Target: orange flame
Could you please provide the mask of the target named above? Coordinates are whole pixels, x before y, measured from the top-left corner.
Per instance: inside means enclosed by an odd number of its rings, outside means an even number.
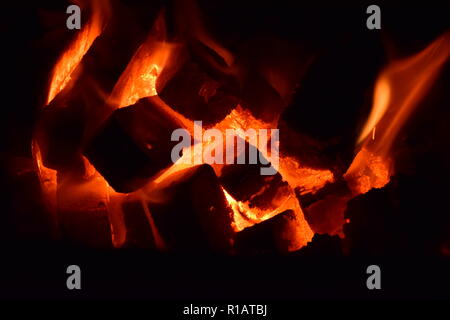
[[[89,3],[92,8],[92,15],[90,19],[78,34],[59,59],[54,68],[52,74],[48,96],[46,103],[47,105],[54,99],[57,94],[63,90],[72,78],[75,70],[80,63],[83,57],[87,52],[97,37],[101,34],[103,29],[106,24],[109,9],[107,1],[102,0],[100,1],[92,1]]]
[[[393,62],[384,69],[377,80],[374,95],[373,108],[358,139],[358,143],[363,145],[346,173],[345,177],[353,191],[357,194],[364,193],[373,188],[380,188],[387,184],[391,175],[391,149],[396,137],[408,118],[428,91],[437,77],[442,66],[447,60],[450,54],[450,33],[446,33],[437,39],[422,51],[413,56],[403,60]],[[371,139],[368,137],[372,133]]]
[[[375,89],[373,107],[368,119],[358,139],[358,143],[363,142],[376,126],[380,134],[376,144],[372,149],[381,149],[382,153],[388,152],[394,139],[403,125],[420,101],[426,94],[436,78],[442,66],[447,60],[450,54],[450,33],[446,33],[432,43],[422,51],[415,55],[406,59],[394,62],[385,69],[380,75],[377,81]]]

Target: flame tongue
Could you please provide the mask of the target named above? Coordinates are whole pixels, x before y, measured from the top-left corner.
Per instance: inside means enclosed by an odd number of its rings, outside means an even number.
[[[373,149],[382,149],[382,153],[388,152],[394,139],[405,122],[426,94],[436,78],[442,66],[447,60],[450,54],[450,33],[446,33],[432,43],[422,51],[415,55],[406,59],[394,62],[383,71],[377,80],[372,111],[358,139],[358,143],[363,142],[376,126],[379,133],[376,144],[371,147]]]
[[[392,146],[399,132],[409,117],[426,94],[436,78],[440,70],[450,55],[450,33],[446,33],[440,37],[419,53],[406,59],[393,62],[382,72],[377,81],[374,94],[373,108],[358,139],[358,143],[363,145],[344,176],[356,194],[364,193],[373,188],[380,188],[387,184],[392,173],[390,162]]]

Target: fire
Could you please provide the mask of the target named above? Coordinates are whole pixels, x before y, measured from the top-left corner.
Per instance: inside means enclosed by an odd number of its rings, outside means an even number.
[[[222,188],[228,203],[233,212],[234,223],[233,228],[238,232],[255,224],[260,223],[277,215],[287,210],[293,210],[299,225],[295,230],[296,234],[290,236],[296,239],[294,247],[290,248],[291,251],[297,250],[308,243],[313,238],[313,232],[307,223],[295,194],[292,188],[288,194],[281,192],[277,195],[273,201],[273,208],[264,209],[252,207],[249,202],[239,201],[235,200],[224,188]],[[285,182],[286,180],[290,187],[295,188],[301,186],[305,189],[317,190],[324,186],[328,181],[333,181],[333,175],[331,171],[323,170],[323,171],[306,168],[299,168],[300,166],[296,160],[290,157],[285,157],[281,156],[279,172]],[[257,129],[266,129],[277,127],[277,119],[270,124],[257,119],[248,111],[239,106],[214,127],[224,131],[229,128],[245,130],[250,128]],[[269,160],[271,156],[267,154],[267,150],[258,150]],[[247,139],[248,143],[252,144],[253,142]],[[291,166],[295,166],[295,170],[289,170],[294,168]],[[220,170],[217,171],[218,175],[220,175]]]
[[[283,180],[287,181],[292,188],[300,187],[301,193],[313,193],[322,188],[328,183],[334,182],[334,176],[331,170],[321,169],[323,170],[304,167],[293,157],[280,155],[279,173],[283,176]],[[221,122],[214,127],[224,132],[229,128],[246,130],[250,128],[257,129],[266,129],[275,128],[279,125],[276,119],[269,123],[263,121],[255,118],[250,111],[246,110],[239,105],[234,109]],[[270,159],[270,155],[266,154],[268,150],[258,150],[268,159]],[[252,142],[247,139],[247,142],[251,143]],[[240,138],[246,138],[244,135]]]
[[[391,166],[392,146],[399,132],[409,117],[427,93],[436,78],[442,66],[447,60],[450,54],[450,33],[445,33],[420,52],[408,58],[391,63],[382,71],[376,83],[372,110],[358,139],[360,149],[353,162],[347,171],[345,177],[355,194],[365,193],[372,188],[380,188],[387,184],[392,173]],[[375,136],[375,127],[377,132]]]
[[[152,107],[161,109],[193,135],[195,144],[183,150],[183,155],[177,162],[148,179],[147,185],[129,194],[122,194],[114,191],[103,176],[85,159],[85,176],[74,177],[69,174],[57,183],[57,172],[44,167],[38,146],[33,145],[33,152],[43,188],[57,209],[81,205],[90,208],[102,203],[111,223],[113,246],[120,247],[126,243],[127,235],[123,205],[131,199],[140,203],[141,209],[149,223],[157,248],[165,249],[165,240],[160,235],[148,205],[152,203],[164,204],[162,190],[181,176],[182,172],[204,162],[204,156],[197,150],[210,150],[216,143],[215,139],[198,140],[195,134],[197,128],[195,123],[174,110],[158,97],[158,91],[180,62],[187,44],[169,42],[163,13],[161,12],[147,38],[137,50],[110,93],[107,103],[113,109],[129,106],[144,98],[152,100]],[[445,34],[422,51],[412,57],[391,63],[380,73],[375,86],[372,110],[357,140],[358,152],[344,176],[354,195],[365,193],[374,188],[381,188],[388,183],[392,172],[392,146],[399,132],[410,115],[425,95],[450,54],[450,34]],[[229,212],[232,217],[232,227],[236,233],[288,211],[294,213],[295,218],[286,236],[294,240],[289,250],[297,250],[306,245],[312,238],[314,233],[305,218],[296,193],[303,195],[316,193],[327,184],[335,182],[336,178],[331,170],[306,167],[296,157],[280,154],[277,178],[283,183],[271,185],[264,179],[251,195],[245,195],[245,201],[236,200],[234,190],[224,182],[221,188],[228,207],[224,205],[224,212]],[[60,58],[53,71],[47,102],[51,102],[59,92],[67,86],[86,53],[103,30],[106,20],[104,9],[94,8],[91,18]],[[192,28],[181,39],[188,42],[192,51],[210,49],[217,55],[214,59],[208,54],[204,58],[206,63],[216,71],[239,78],[235,58],[229,51],[211,39],[200,22],[197,11],[186,2],[179,2],[189,9],[183,21]],[[271,121],[263,121],[239,104],[227,116],[204,130],[214,129],[226,136],[229,129],[235,129],[234,138],[240,138],[259,150],[266,159],[271,160],[274,153],[279,151],[279,145],[269,151],[265,140],[262,145],[240,133],[250,130],[268,130],[278,128],[278,114],[274,113]],[[342,198],[332,196],[315,207],[317,211],[344,211],[349,195]],[[223,181],[226,163],[213,163],[212,167],[217,177]],[[199,95],[209,100],[210,88],[202,88]],[[266,196],[267,189],[271,194],[263,201],[254,201]],[[277,91],[288,92],[281,84]],[[331,223],[333,227],[339,223]]]
[[[293,210],[296,216],[298,226],[297,230],[299,234],[292,235],[296,240],[297,246],[291,250],[296,250],[303,246],[312,239],[313,233],[304,218],[300,205],[294,192],[293,188],[299,187],[306,192],[314,192],[322,187],[328,182],[334,181],[333,173],[327,170],[318,170],[300,167],[297,161],[290,157],[280,157],[281,167],[279,172],[292,188],[280,190],[274,198],[270,207],[266,208],[259,208],[251,205],[251,201],[238,201],[232,197],[228,191],[222,187],[225,198],[232,213],[233,220],[233,228],[237,232],[271,218],[287,210]],[[199,163],[193,160],[196,158],[202,159],[201,155],[196,154],[199,149],[194,145],[184,150],[181,158],[169,168],[167,169],[145,187],[145,194],[152,194],[157,197],[157,189],[175,179],[178,173]],[[234,110],[220,122],[212,127],[224,132],[228,129],[235,129],[237,135],[240,131],[236,129],[246,130],[249,129],[266,129],[272,127],[277,124],[264,122],[253,117],[252,113],[238,105]],[[225,164],[214,164],[212,166],[219,177]],[[197,141],[197,143],[203,143],[203,151],[208,146],[215,143],[215,141]],[[250,140],[245,136],[239,136],[251,144],[256,142]],[[261,187],[263,192],[264,186]]]
[[[283,179],[287,181],[292,188],[299,188],[300,194],[314,193],[323,188],[328,183],[333,183],[335,180],[333,172],[327,169],[318,169],[305,167],[301,166],[298,160],[293,157],[288,156],[280,157],[280,164],[279,173],[282,175]]]
[[[108,12],[109,10],[107,1],[102,0],[100,1],[90,1],[89,5],[92,6],[92,15],[89,21],[84,26],[61,56],[53,69],[48,96],[46,103],[47,105],[54,99],[57,94],[63,90],[72,78],[75,70],[80,63],[83,57],[92,45],[95,40],[101,33],[107,21]]]
[[[374,132],[377,124],[385,113],[388,107],[391,96],[391,89],[390,84],[386,76],[382,75],[378,80],[375,87],[373,105],[371,112],[358,138],[358,144],[364,141],[372,131],[372,140],[374,140],[375,136]]]
[[[273,122],[269,123],[263,121],[255,118],[250,111],[243,108],[239,105],[233,110],[220,122],[213,127],[225,132],[226,129],[240,129],[245,130],[250,129],[269,129],[273,128],[277,126],[277,122],[275,119]]]
[[[295,234],[283,235],[289,238],[289,239],[294,240],[289,248],[289,251],[295,251],[306,245],[313,238],[313,232],[304,218],[304,216],[298,201],[294,195],[289,196],[274,210],[263,210],[256,208],[251,208],[247,202],[239,201],[235,200],[223,187],[222,189],[227,201],[233,213],[233,229],[237,232],[241,231],[258,223],[260,223],[277,215],[287,210],[293,210],[296,217],[297,223],[296,227],[289,231]]]
[[[352,191],[357,194],[363,194],[369,191],[373,188],[382,188],[390,181],[391,169],[391,160],[375,154],[363,147],[357,154],[345,175],[349,186]]]
[[[138,49],[120,78],[115,87],[111,96],[110,103],[119,108],[132,105],[142,98],[149,97],[157,95],[157,81],[167,62],[171,60],[171,56],[178,46],[175,44],[166,43],[166,32],[165,23],[162,12],[155,23],[154,27],[145,41]]]

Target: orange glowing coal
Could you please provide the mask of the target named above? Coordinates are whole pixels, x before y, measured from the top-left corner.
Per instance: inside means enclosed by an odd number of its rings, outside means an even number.
[[[94,1],[90,1],[85,5],[92,8],[92,15],[89,20],[77,34],[75,38],[61,56],[53,69],[48,95],[46,103],[47,105],[54,99],[57,94],[63,90],[74,76],[74,72],[84,56],[92,45],[95,40],[101,33],[107,21],[109,9],[108,2],[104,0],[98,0]]]
[[[299,203],[293,189],[298,187],[305,192],[313,192],[319,190],[328,182],[334,181],[333,173],[327,170],[319,170],[301,167],[297,161],[290,157],[280,157],[280,173],[284,179],[292,187],[281,188],[273,198],[269,207],[261,208],[253,206],[250,201],[239,201],[233,198],[226,189],[222,188],[233,218],[233,229],[237,232],[269,219],[290,209],[295,213],[297,226],[291,232],[297,229],[297,233],[289,236],[296,240],[291,243],[291,251],[298,250],[309,242],[313,236],[313,232],[306,221]],[[268,129],[277,123],[267,123],[257,119],[247,110],[238,105],[234,110],[220,122],[213,127],[223,132],[229,129],[240,129],[244,131],[250,128],[255,129]],[[145,194],[157,194],[158,186],[169,183],[180,172],[197,164],[192,159],[196,157],[196,150],[195,145],[184,151],[182,157],[169,168],[165,170],[145,187]],[[224,164],[214,164],[212,166],[220,178]],[[201,141],[204,149],[216,141]],[[249,140],[247,136],[239,136],[244,139],[251,144],[258,142]],[[262,192],[266,186],[261,186]],[[295,169],[292,173],[289,169]]]
[[[409,117],[425,96],[437,77],[440,70],[449,57],[450,53],[450,33],[445,33],[420,52],[408,58],[392,62],[382,71],[376,82],[372,110],[358,139],[359,150],[353,162],[347,171],[345,177],[354,193],[359,194],[364,193],[373,188],[380,188],[387,184],[392,173],[391,163],[392,147],[395,139]]]
[[[146,40],[138,49],[120,78],[113,90],[109,103],[115,107],[119,108],[132,105],[142,98],[149,97],[157,95],[157,81],[162,71],[171,59],[172,54],[177,48],[177,44],[171,44],[166,42],[166,29],[163,12],[161,13],[155,23],[152,30]]]
[[[382,188],[388,183],[392,174],[393,147],[395,140],[408,118],[426,95],[450,54],[450,33],[446,33],[420,52],[410,57],[392,62],[383,69],[375,83],[372,109],[357,140],[357,153],[344,177],[353,193],[342,196],[331,195],[307,208],[308,213],[324,213],[330,219],[320,224],[323,231],[327,229],[326,233],[342,235],[343,214],[348,200],[357,195],[365,193],[374,188]],[[44,168],[38,146],[32,145],[42,185],[48,198],[59,208],[78,205],[88,206],[103,202],[110,220],[113,246],[120,247],[126,242],[127,232],[124,220],[123,204],[131,199],[141,203],[158,248],[165,249],[165,240],[160,235],[148,206],[149,202],[163,202],[162,188],[175,181],[183,171],[201,163],[191,159],[204,158],[196,151],[211,149],[216,140],[194,140],[203,147],[199,149],[194,145],[184,150],[182,157],[170,167],[150,178],[147,185],[137,191],[127,194],[118,193],[111,188],[106,181],[84,157],[86,176],[79,179],[56,180],[57,171]],[[222,185],[223,194],[228,204],[228,211],[232,217],[232,227],[236,233],[274,217],[289,210],[295,214],[295,221],[286,236],[293,240],[290,245],[289,251],[297,250],[309,243],[317,229],[312,229],[306,220],[297,195],[314,194],[337,179],[331,170],[313,168],[303,165],[299,159],[280,153],[279,158],[278,175],[283,182],[283,187],[278,187],[268,204],[260,208],[251,200],[264,193],[269,184],[265,181],[247,201],[238,201],[232,196],[233,192]],[[158,17],[147,38],[137,50],[115,85],[106,103],[113,109],[129,106],[144,98],[153,100],[152,106],[163,110],[194,135],[194,122],[175,111],[158,97],[158,93],[184,58],[187,43],[169,42],[163,12]],[[48,103],[68,84],[86,52],[102,31],[106,20],[105,9],[97,7],[99,2],[91,2],[95,6],[92,17],[58,61],[53,72],[48,97]],[[180,41],[199,43],[217,53],[215,59],[206,54],[207,63],[223,73],[239,78],[240,73],[233,54],[214,41],[201,25],[197,10],[187,1],[180,1],[187,14],[179,18],[182,24],[188,26]],[[204,129],[216,129],[226,136],[228,128],[243,132],[251,129],[276,129],[281,111],[274,113],[271,121],[264,121],[254,116],[251,111],[238,104],[224,119]],[[245,135],[237,134],[231,138],[240,138],[259,150],[266,159],[271,159],[270,151]],[[213,163],[212,166],[217,177],[223,177],[222,172],[226,164]],[[289,92],[283,85],[277,85],[278,91]],[[337,210],[341,213],[339,222],[335,217]],[[203,50],[194,46],[189,50]],[[217,57],[223,60],[219,63]]]
[[[166,42],[166,33],[164,17],[161,13],[144,44],[137,51],[117,83],[109,100],[109,104],[118,108],[130,105],[142,98],[157,96],[157,83],[163,71],[176,57],[175,51],[179,49],[179,45]],[[288,196],[281,195],[274,205],[275,209],[266,210],[255,208],[250,209],[249,204],[235,200],[224,188],[223,191],[235,218],[235,230],[238,231],[268,219],[288,209],[294,210],[304,223],[303,229],[310,230],[302,235],[303,239],[302,246],[312,239],[312,233],[303,217],[299,204],[293,192]],[[266,129],[276,127],[276,120],[272,123],[266,123],[257,119],[248,111],[239,106],[213,127],[223,132],[227,129]],[[190,159],[186,159],[187,155],[193,158],[197,157],[195,146],[191,146],[189,152],[185,150],[182,157],[170,167],[159,174],[145,187],[146,191],[139,195],[152,193],[156,194],[158,187],[171,180],[179,172],[198,164]],[[224,59],[232,61],[232,55],[211,40],[205,33],[199,32],[201,38],[217,51],[224,55]],[[192,132],[195,124],[163,104],[162,106],[176,118],[186,125],[186,129]],[[218,176],[220,176],[223,165],[213,165]],[[203,150],[214,141],[203,141]],[[137,192],[133,196],[139,196]],[[320,185],[325,182],[319,181]]]

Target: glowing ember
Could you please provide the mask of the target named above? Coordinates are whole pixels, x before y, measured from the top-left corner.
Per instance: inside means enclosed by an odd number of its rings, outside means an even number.
[[[391,173],[390,160],[383,158],[372,153],[365,148],[363,148],[356,156],[348,170],[345,176],[351,190],[356,194],[363,194],[369,191],[373,188],[382,188],[389,182]]]
[[[83,57],[89,49],[95,40],[101,33],[105,24],[108,10],[107,2],[103,1],[93,1],[90,3],[93,7],[93,14],[90,20],[83,27],[72,42],[59,59],[54,68],[52,74],[48,96],[46,104],[49,104],[59,92],[63,90],[72,78],[74,72],[76,68],[80,63]]]
[[[297,200],[295,195],[290,196],[274,210],[263,210],[256,208],[251,208],[247,202],[237,201],[224,189],[222,188],[229,206],[233,212],[233,227],[236,232],[242,231],[244,229],[271,218],[289,209],[294,211],[296,218],[296,226],[289,231],[289,235],[284,235],[288,240],[289,238],[291,244],[288,251],[295,251],[306,245],[313,237],[313,232],[304,218],[303,213]]]
[[[271,123],[267,123],[261,120],[255,118],[250,111],[245,109],[238,105],[235,109],[230,112],[223,120],[213,127],[225,132],[226,129],[240,129],[244,130],[251,129],[266,129],[275,128],[277,125],[277,121],[275,120]]]
[[[305,167],[300,166],[298,160],[292,157],[287,156],[283,157],[283,155],[280,159],[280,165],[279,172],[282,176],[285,181],[287,181],[292,188],[299,188],[300,194],[314,193],[323,188],[327,183],[331,183],[335,181],[334,175],[331,170],[323,169],[316,169]]]
[[[233,213],[233,228],[237,232],[271,218],[287,210],[293,210],[296,216],[297,230],[300,234],[292,234],[296,248],[291,249],[296,250],[303,246],[312,239],[313,233],[304,219],[303,214],[295,194],[291,188],[281,188],[274,197],[270,206],[265,208],[254,207],[250,202],[258,193],[254,195],[247,201],[236,201],[223,187],[222,189],[229,206]],[[288,177],[288,182],[294,183],[290,186],[296,187],[301,186],[303,190],[308,190],[311,192],[319,189],[329,182],[333,181],[333,174],[327,170],[317,170],[306,168],[300,168],[297,162],[292,158],[287,157],[280,160]],[[235,129],[237,135],[240,131],[236,129],[246,130],[250,129],[271,128],[274,124],[266,123],[253,117],[250,111],[244,109],[239,106],[220,122],[213,127],[223,132],[229,129]],[[146,194],[154,194],[157,189],[163,184],[167,184],[171,180],[176,179],[177,173],[182,171],[195,165],[194,159],[198,150],[195,145],[183,150],[183,155],[176,163],[166,170],[158,177],[146,186]],[[225,164],[214,164],[212,165],[217,175],[221,177],[221,172]],[[203,151],[208,146],[216,142],[209,140],[197,142],[203,144]],[[248,140],[246,136],[240,136],[238,137],[246,139],[249,144],[255,142]],[[260,192],[264,192],[265,186],[261,186]],[[296,169],[288,174],[290,169]]]
[[[156,82],[164,65],[166,60],[170,54],[170,46],[166,44],[161,44],[157,47],[155,44],[152,49],[145,45],[141,46],[135,55],[125,71],[122,75],[115,88],[112,95],[112,104],[117,105],[119,108],[132,105],[140,99],[144,97],[157,96],[156,86]]]
[[[301,166],[297,159],[289,156],[280,155],[279,173],[282,175],[284,181],[287,181],[292,188],[296,188],[299,187],[302,194],[309,193],[314,193],[322,188],[328,183],[334,182],[334,175],[330,170],[324,169],[323,170],[310,168]],[[256,129],[268,129],[277,127],[277,120],[275,120],[271,123],[267,123],[254,117],[251,112],[238,105],[233,111],[218,124],[213,128],[217,128],[223,132],[229,128],[246,130],[251,128]],[[269,160],[271,156],[267,154],[267,150],[258,150]],[[252,143],[246,136],[240,136],[250,143]]]
[[[132,105],[142,98],[149,97],[157,95],[156,83],[159,76],[166,64],[170,59],[172,53],[175,49],[176,45],[166,43],[166,31],[165,22],[163,18],[163,14],[160,14],[152,30],[146,40],[139,48],[131,60],[126,69],[121,76],[114,89],[110,100],[110,104],[119,108]]]

